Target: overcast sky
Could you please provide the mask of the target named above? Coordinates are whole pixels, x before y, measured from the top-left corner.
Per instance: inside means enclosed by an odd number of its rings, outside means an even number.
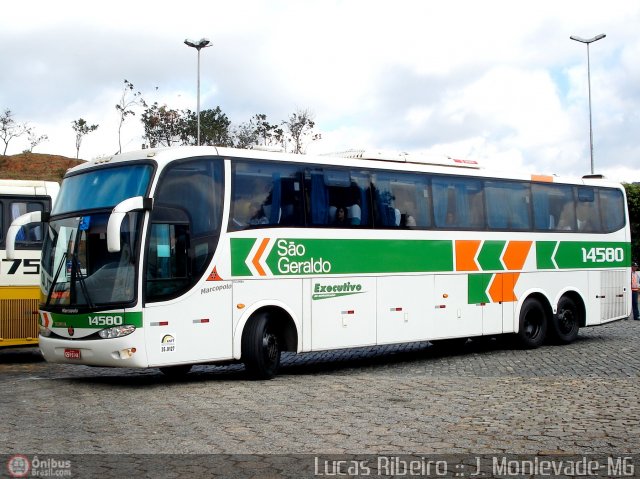
[[[220,107],[236,126],[257,113],[264,113],[272,123],[279,123],[299,108],[312,110],[321,139],[308,147],[308,153],[363,148],[445,155],[476,160],[488,168],[579,176],[590,173],[587,45],[568,39],[573,34],[587,39],[603,32],[607,37],[590,45],[592,109],[595,171],[620,181],[640,181],[640,1],[634,0],[539,0],[526,2],[509,0],[388,0],[249,0],[161,2],[111,0],[107,2],[33,0],[4,3],[0,17],[0,110],[11,109],[16,122],[25,122],[50,138],[33,151],[75,157],[75,134],[70,124],[81,117],[100,128],[84,138],[79,156],[87,160],[118,151],[118,117],[115,107],[121,97],[124,78],[132,82],[150,104],[155,101],[176,109],[196,109],[197,54],[182,41],[207,37],[214,45],[201,52],[201,109]],[[122,136],[124,151],[140,149],[142,132],[139,114],[126,120]],[[7,154],[16,154],[27,148],[26,137],[11,141]]]

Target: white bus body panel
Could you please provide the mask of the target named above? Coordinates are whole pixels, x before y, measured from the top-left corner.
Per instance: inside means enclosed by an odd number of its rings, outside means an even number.
[[[376,345],[376,277],[356,277],[342,276],[340,277],[314,278],[311,283],[312,305],[312,349],[317,350]],[[355,289],[344,295],[338,293],[334,296],[313,299],[313,295],[324,294],[316,292],[328,287],[344,287]]]
[[[434,327],[435,313],[433,306],[433,300],[434,280],[432,275],[426,276],[406,276],[378,277],[377,320],[377,344],[383,344],[424,340],[428,339]]]
[[[174,301],[151,303],[145,307],[143,317],[146,332],[147,352],[150,366],[163,366],[194,362],[203,362],[225,360],[232,358],[232,320],[230,308],[232,301],[232,282],[213,281],[202,283],[187,294]]]

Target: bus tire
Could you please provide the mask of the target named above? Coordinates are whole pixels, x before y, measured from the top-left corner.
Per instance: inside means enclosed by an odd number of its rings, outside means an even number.
[[[524,303],[520,312],[519,325],[519,329],[516,336],[520,345],[526,349],[534,349],[542,345],[546,337],[548,325],[547,314],[543,305],[537,298],[529,298]]]
[[[258,314],[249,321],[243,333],[242,342],[242,361],[250,376],[255,379],[272,379],[277,374],[280,364],[281,349],[280,340],[274,326],[274,321],[267,312],[263,312]]]
[[[159,370],[166,376],[170,378],[174,378],[174,379],[183,377],[191,371],[192,365],[179,365],[175,366],[160,367]]]
[[[574,300],[567,296],[563,296],[558,303],[557,312],[552,318],[550,331],[555,341],[561,344],[568,344],[574,341],[578,335],[580,324],[580,312]]]

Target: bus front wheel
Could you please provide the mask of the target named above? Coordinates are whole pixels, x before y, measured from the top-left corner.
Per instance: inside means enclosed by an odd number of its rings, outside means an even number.
[[[521,309],[517,337],[521,346],[527,349],[533,349],[541,346],[545,339],[548,325],[547,314],[543,305],[538,299],[532,298],[528,298],[525,302]]]
[[[268,313],[263,312],[251,319],[247,325],[242,337],[242,361],[251,377],[258,379],[271,379],[277,374],[280,364],[281,348],[280,343],[280,339],[275,328],[275,321],[270,317]]]
[[[578,334],[580,323],[580,313],[575,301],[568,297],[562,297],[558,304],[557,313],[553,318],[551,324],[551,331],[555,340],[561,344],[568,344],[575,340]]]

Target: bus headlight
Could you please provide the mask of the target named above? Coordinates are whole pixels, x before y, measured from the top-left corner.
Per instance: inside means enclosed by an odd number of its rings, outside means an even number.
[[[117,326],[101,330],[98,334],[102,338],[107,339],[112,338],[116,338],[126,336],[132,333],[136,330],[136,327],[132,325],[120,325],[122,326]]]
[[[40,336],[47,337],[49,337],[51,334],[51,330],[46,328],[42,326],[40,326],[39,332]]]

